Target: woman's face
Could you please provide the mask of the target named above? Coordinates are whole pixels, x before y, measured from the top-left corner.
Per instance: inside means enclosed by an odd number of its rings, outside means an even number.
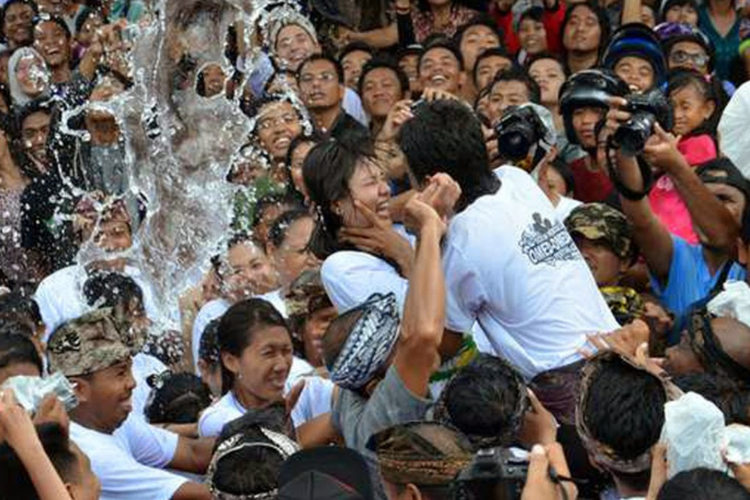
[[[631,90],[638,92],[644,92],[651,88],[655,85],[655,77],[653,68],[649,62],[639,57],[626,56],[620,59],[616,64],[614,68],[615,73],[630,86]]]
[[[598,51],[601,41],[601,27],[597,16],[591,9],[584,5],[575,8],[570,17],[565,29],[563,40],[563,44],[568,51],[573,52],[587,53]]]
[[[548,187],[554,192],[561,196],[568,196],[570,195],[568,187],[564,177],[560,174],[558,170],[554,168],[549,168],[547,178]]]
[[[281,326],[266,326],[257,328],[253,335],[253,340],[242,352],[239,358],[226,354],[222,354],[223,361],[228,369],[235,373],[235,389],[239,388],[243,394],[249,397],[251,403],[258,407],[263,407],[283,398],[284,387],[292,365],[293,353],[291,337],[287,329]]]
[[[685,135],[695,130],[711,117],[715,108],[713,101],[707,100],[695,85],[689,85],[672,92],[669,97],[674,116],[674,122],[673,133],[676,135]]]
[[[8,40],[10,48],[26,45],[33,40],[32,27],[32,21],[34,16],[34,12],[31,6],[21,3],[12,4],[6,11],[4,21],[3,32]]]
[[[278,272],[280,287],[287,287],[297,279],[303,271],[317,267],[319,262],[308,249],[309,244],[314,228],[314,223],[312,217],[305,217],[295,221],[287,228],[284,240],[279,247],[274,247],[269,241],[269,253]]]
[[[688,24],[696,28],[698,24],[698,11],[691,5],[676,5],[671,7],[665,14],[665,22]]]
[[[526,18],[521,21],[519,28],[518,37],[522,48],[530,55],[534,55],[547,50],[547,41],[545,28],[543,23],[531,18]]]
[[[257,133],[260,144],[271,156],[276,161],[283,161],[286,157],[291,141],[302,133],[302,125],[298,113],[290,102],[284,101],[269,104],[260,109],[257,122]]]
[[[291,157],[290,173],[295,189],[306,197],[308,196],[307,190],[304,183],[302,170],[304,161],[308,154],[315,144],[312,142],[305,142],[298,145],[294,150]]]
[[[562,67],[560,63],[553,59],[539,59],[531,64],[529,68],[529,74],[536,82],[539,86],[541,91],[541,101],[543,105],[550,106],[554,106],[558,104],[559,100],[559,91],[566,78]]]
[[[276,273],[268,257],[252,242],[246,241],[233,245],[228,252],[226,266],[222,273],[224,277],[223,283],[225,294],[237,300],[263,294],[271,291],[275,288],[277,279]]]
[[[16,69],[16,75],[21,91],[28,96],[33,98],[42,94],[47,87],[49,80],[49,74],[43,61],[34,55],[28,55],[21,58],[18,63]]]
[[[96,32],[104,25],[103,19],[98,13],[92,13],[85,21],[76,35],[76,39],[79,44],[84,47],[88,47],[93,43]]]
[[[360,161],[348,183],[349,195],[345,199],[340,201],[334,209],[340,212],[345,227],[356,228],[362,228],[371,226],[369,221],[355,205],[354,200],[358,201],[371,211],[375,213],[383,220],[391,220],[389,208],[389,202],[391,197],[390,190],[385,174],[372,160],[366,159]]]

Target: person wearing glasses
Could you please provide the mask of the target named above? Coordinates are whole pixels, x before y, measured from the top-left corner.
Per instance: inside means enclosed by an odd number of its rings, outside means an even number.
[[[343,109],[343,99],[345,94],[344,73],[340,63],[333,57],[323,54],[314,54],[302,62],[297,73],[297,79],[300,90],[301,98],[311,116],[315,129],[325,138],[333,137],[338,139],[344,134],[369,135],[369,131]]]

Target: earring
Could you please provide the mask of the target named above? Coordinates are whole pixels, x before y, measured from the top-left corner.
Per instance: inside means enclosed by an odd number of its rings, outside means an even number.
[[[242,378],[242,373],[238,373],[236,378],[239,380],[242,380],[243,376]]]

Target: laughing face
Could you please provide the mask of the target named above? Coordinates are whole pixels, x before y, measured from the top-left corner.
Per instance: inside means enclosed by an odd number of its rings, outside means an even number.
[[[81,402],[81,410],[89,413],[88,420],[95,423],[95,430],[106,433],[112,433],[123,423],[132,410],[132,393],[136,386],[135,380],[132,373],[132,361],[128,359],[84,378],[77,379],[78,385],[78,396]]]
[[[32,31],[32,21],[34,16],[34,12],[31,6],[23,3],[16,3],[8,7],[5,13],[3,28],[3,33],[7,39],[10,48],[16,48],[27,44],[32,41],[33,36]]]
[[[458,93],[461,86],[463,74],[458,60],[454,54],[448,49],[441,47],[436,47],[427,51],[422,58],[419,67],[419,78],[423,88],[432,88],[445,91],[454,94]]]
[[[50,68],[55,68],[70,64],[70,44],[66,31],[57,22],[51,21],[38,23],[34,31],[34,47],[42,56]]]
[[[257,125],[257,133],[260,144],[271,156],[276,161],[283,161],[286,157],[291,141],[302,133],[302,126],[298,113],[289,101],[270,103],[260,109]]]
[[[355,170],[349,182],[349,195],[343,200],[335,202],[334,210],[340,211],[342,215],[344,226],[352,228],[362,228],[371,226],[369,221],[354,204],[355,199],[374,212],[383,220],[391,220],[389,205],[391,195],[385,174],[372,160],[362,160]]]

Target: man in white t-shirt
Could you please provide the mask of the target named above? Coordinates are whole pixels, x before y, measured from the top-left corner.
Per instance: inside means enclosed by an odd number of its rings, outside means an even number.
[[[132,398],[135,382],[132,373],[131,349],[123,343],[123,326],[114,317],[111,309],[100,309],[69,322],[58,328],[49,343],[49,358],[51,371],[61,371],[74,385],[80,404],[70,412],[71,424],[70,429],[71,437],[90,459],[92,467],[102,486],[101,500],[211,500],[208,488],[160,469],[165,468],[200,473],[205,472],[210,459],[213,443],[208,440],[189,440],[152,427],[139,417],[127,418],[133,409]]]
[[[618,326],[601,296],[589,269],[570,236],[558,219],[549,200],[528,174],[514,167],[502,167],[502,181],[492,172],[480,122],[469,108],[460,102],[439,101],[419,104],[413,111],[414,117],[405,124],[399,134],[400,145],[407,158],[411,175],[418,186],[425,186],[428,178],[442,172],[452,177],[462,190],[443,245],[443,265],[447,283],[447,330],[455,333],[468,332],[477,321],[497,354],[509,360],[533,385],[542,403],[563,422],[572,423],[582,362],[579,350],[587,344],[586,334],[615,330]],[[445,214],[446,207],[435,207]]]

